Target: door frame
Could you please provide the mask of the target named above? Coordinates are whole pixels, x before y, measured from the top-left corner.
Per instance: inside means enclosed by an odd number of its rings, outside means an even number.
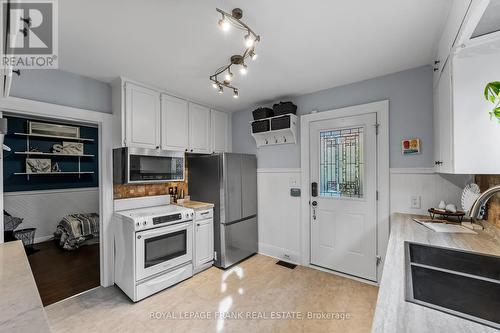
[[[113,267],[114,257],[113,235],[111,223],[113,208],[112,147],[113,137],[112,114],[36,101],[26,99],[11,97],[0,99],[0,112],[24,116],[41,117],[63,121],[83,123],[97,125],[99,138],[99,204],[100,226],[100,284],[104,287],[110,286],[114,284],[114,271]],[[3,206],[3,185],[0,189],[0,198]],[[3,216],[1,216],[0,231],[3,235]],[[0,176],[0,184],[3,180],[3,172]]]
[[[300,135],[301,149],[301,186],[303,195],[301,197],[301,260],[303,265],[315,268],[317,267],[311,265],[310,228],[310,169],[310,134],[309,127],[311,122],[365,114],[370,113],[376,113],[378,126],[377,145],[377,189],[378,193],[377,210],[377,254],[381,259],[380,263],[377,267],[377,282],[381,281],[380,280],[388,242],[390,229],[390,191],[389,168],[389,100],[382,100],[382,101],[346,107],[308,114],[301,116],[301,131]]]

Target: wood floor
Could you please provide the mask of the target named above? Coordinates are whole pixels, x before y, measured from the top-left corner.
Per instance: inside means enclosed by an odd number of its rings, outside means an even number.
[[[45,308],[53,333],[88,332],[234,332],[324,332],[355,333],[370,332],[378,291],[377,287],[327,273],[301,266],[291,269],[276,264],[277,260],[261,255],[256,255],[228,270],[223,270],[213,267],[181,283],[137,303],[133,303],[116,287],[100,288]]]
[[[100,285],[100,281],[99,244],[85,245],[74,251],[66,251],[58,248],[53,241],[42,242],[34,245],[37,252],[28,256],[29,262],[44,306],[54,303],[87,290],[94,288]]]

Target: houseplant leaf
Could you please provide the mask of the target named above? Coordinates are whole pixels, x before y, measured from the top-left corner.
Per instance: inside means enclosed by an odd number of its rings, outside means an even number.
[[[500,94],[500,83],[499,81],[495,81],[487,84],[485,88],[484,95],[486,99],[487,100],[493,103],[495,103]]]

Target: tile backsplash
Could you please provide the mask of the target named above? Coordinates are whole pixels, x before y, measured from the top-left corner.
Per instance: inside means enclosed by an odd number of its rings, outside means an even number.
[[[489,200],[487,207],[487,220],[496,226],[500,227],[500,195],[498,194]],[[490,187],[496,185],[500,185],[500,175],[475,175],[475,181],[479,186],[482,192]]]
[[[161,195],[169,194],[169,187],[178,187],[178,192],[179,194],[182,188],[184,191],[184,195],[187,195],[188,187],[186,182],[172,182],[170,183],[153,184],[133,185],[126,185],[114,184],[113,189],[114,195],[114,199],[118,199],[138,197],[148,196]]]

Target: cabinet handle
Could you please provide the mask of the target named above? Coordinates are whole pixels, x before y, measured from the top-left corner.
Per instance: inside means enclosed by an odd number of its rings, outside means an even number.
[[[198,222],[197,224],[198,228],[200,225]]]
[[[192,152],[193,152],[193,149],[189,150]]]
[[[160,147],[161,146],[156,146],[156,149],[159,149]]]
[[[439,60],[435,60],[437,61],[434,61],[435,66],[436,65],[440,64],[441,61]]]
[[[185,149],[186,152],[188,152],[188,149]]]

